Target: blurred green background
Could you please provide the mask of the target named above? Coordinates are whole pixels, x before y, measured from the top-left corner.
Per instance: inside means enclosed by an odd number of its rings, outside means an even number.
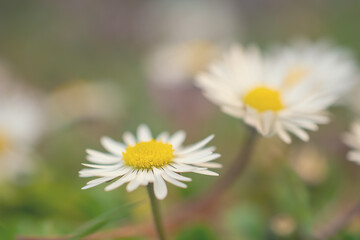
[[[37,165],[31,173],[0,183],[0,239],[11,239],[13,235],[44,236],[71,234],[86,222],[127,202],[141,201],[119,221],[109,224],[105,228],[113,228],[125,223],[137,223],[151,218],[145,188],[128,194],[124,188],[105,193],[102,186],[85,191],[79,190],[88,180],[79,178],[77,173],[85,159],[85,148],[102,149],[99,142],[100,137],[106,135],[120,140],[123,132],[129,130],[133,132],[140,123],[148,123],[156,134],[163,130],[175,131],[182,128],[188,133],[187,144],[213,133],[217,136],[212,143],[222,155],[221,161],[225,167],[237,154],[246,136],[246,126],[239,121],[224,114],[204,99],[197,89],[187,82],[183,87],[164,87],[150,81],[146,68],[146,59],[156,46],[170,42],[190,40],[193,33],[188,33],[182,23],[198,16],[207,20],[198,25],[210,29],[204,33],[205,41],[255,43],[264,48],[274,43],[287,42],[295,37],[328,38],[340,45],[348,48],[360,57],[360,2],[356,0],[302,1],[273,0],[215,1],[183,1],[178,7],[179,1],[143,1],[139,0],[105,1],[8,1],[0,0],[0,60],[23,84],[39,93],[46,109],[46,130],[36,145],[34,153],[28,159]],[[276,138],[260,140],[248,169],[226,196],[218,216],[210,221],[197,222],[176,232],[171,239],[249,239],[302,239],[318,225],[338,212],[360,195],[357,185],[360,179],[360,170],[345,160],[346,149],[340,141],[339,136],[355,116],[346,107],[334,107],[332,123],[311,134],[311,143],[303,143],[296,140],[292,145],[286,145]],[[188,188],[183,190],[169,185],[169,196],[162,202],[164,217],[168,207],[192,196],[201,195],[217,178],[190,174],[193,179]],[[360,239],[360,216],[358,216],[335,239]],[[58,110],[59,105],[51,105],[57,97],[70,100],[70,105],[60,105],[66,109]],[[215,26],[217,12],[220,19],[227,18],[219,26]],[[95,104],[97,108],[82,112],[87,104]],[[96,89],[104,83],[109,84],[102,92]],[[81,86],[89,86],[92,90],[83,91]],[[164,72],[167,68],[168,58],[163,64]],[[194,41],[202,36],[194,34]],[[83,102],[77,106],[70,106],[74,103]],[[182,40],[181,31],[187,36]]]

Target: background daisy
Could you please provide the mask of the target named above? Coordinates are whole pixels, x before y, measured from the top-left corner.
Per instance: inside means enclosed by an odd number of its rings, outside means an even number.
[[[360,164],[360,122],[358,121],[356,122],[355,122],[351,125],[350,132],[344,134],[343,139],[346,144],[352,149],[348,152],[347,157],[349,160],[354,162],[358,164]]]
[[[42,105],[40,98],[33,90],[17,83],[13,76],[2,66],[0,78],[0,180],[7,180],[16,181],[20,176],[31,172],[35,166],[32,160],[35,146],[38,142],[39,138],[43,133],[45,129],[46,118],[45,109]]]
[[[328,123],[328,119],[324,110],[338,98],[340,93],[344,93],[351,85],[351,74],[344,74],[345,78],[337,78],[328,83],[330,85],[322,88],[327,75],[320,75],[321,71],[314,71],[318,74],[309,75],[303,70],[292,69],[294,65],[289,64],[281,57],[274,58],[270,57],[264,58],[256,47],[243,48],[239,46],[233,48],[228,52],[224,54],[223,58],[210,65],[208,72],[201,74],[197,77],[197,84],[203,91],[205,96],[220,106],[225,113],[242,119],[248,124],[254,127],[264,136],[271,136],[276,134],[287,143],[291,142],[289,131],[304,141],[310,140],[305,130],[318,130],[318,124]],[[317,61],[316,52],[311,55],[313,61]],[[303,59],[300,54],[299,63]],[[336,88],[344,89],[336,92]],[[350,67],[345,69],[351,71]]]

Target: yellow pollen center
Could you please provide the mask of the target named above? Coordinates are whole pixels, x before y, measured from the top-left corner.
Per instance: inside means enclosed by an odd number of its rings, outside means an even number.
[[[5,152],[7,148],[8,148],[10,144],[10,140],[9,139],[6,135],[6,134],[1,131],[0,132],[0,155]]]
[[[307,75],[309,71],[305,68],[301,67],[294,67],[289,71],[285,77],[284,85],[287,87],[291,87],[298,83]]]
[[[185,49],[183,51],[184,56],[187,61],[186,62],[188,68],[191,74],[195,74],[204,69],[209,63],[212,59],[216,57],[217,53],[217,50],[215,46],[210,43],[206,42],[199,41],[199,42],[195,41],[197,42],[189,43],[190,44],[184,46]]]
[[[275,90],[265,87],[257,87],[246,94],[243,100],[246,104],[260,112],[271,111],[275,111],[275,112],[280,110],[284,108],[279,91]]]
[[[136,168],[141,169],[150,169],[156,167],[158,168],[170,164],[174,156],[174,150],[171,144],[155,141],[157,140],[152,140],[148,142],[140,142],[133,146],[128,147],[123,154],[123,158],[126,165]]]

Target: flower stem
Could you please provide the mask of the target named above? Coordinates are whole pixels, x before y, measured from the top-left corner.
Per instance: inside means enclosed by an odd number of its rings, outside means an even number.
[[[163,240],[167,239],[165,237],[163,225],[159,207],[159,203],[155,196],[152,182],[151,184],[148,184],[147,189],[150,200],[151,207],[152,209],[153,219],[155,224],[156,230],[158,234],[159,240]]]

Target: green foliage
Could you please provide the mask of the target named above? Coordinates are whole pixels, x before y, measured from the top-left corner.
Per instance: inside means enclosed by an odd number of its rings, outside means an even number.
[[[12,229],[7,226],[3,225],[0,224],[0,239],[5,239],[3,240],[7,239],[8,240],[15,239],[15,234]]]
[[[229,209],[226,216],[226,225],[232,230],[232,235],[237,236],[237,238],[231,238],[234,239],[244,239],[251,240],[264,239],[265,234],[264,223],[264,217],[260,211],[254,205],[246,204],[238,205],[234,207]]]
[[[191,227],[186,229],[179,234],[176,239],[177,240],[216,240],[218,239],[214,233],[208,226],[204,225],[195,225]]]
[[[78,240],[99,230],[108,224],[112,222],[121,220],[125,218],[129,213],[130,209],[136,204],[124,204],[119,207],[101,215],[85,224],[75,232],[72,236],[70,240]]]

